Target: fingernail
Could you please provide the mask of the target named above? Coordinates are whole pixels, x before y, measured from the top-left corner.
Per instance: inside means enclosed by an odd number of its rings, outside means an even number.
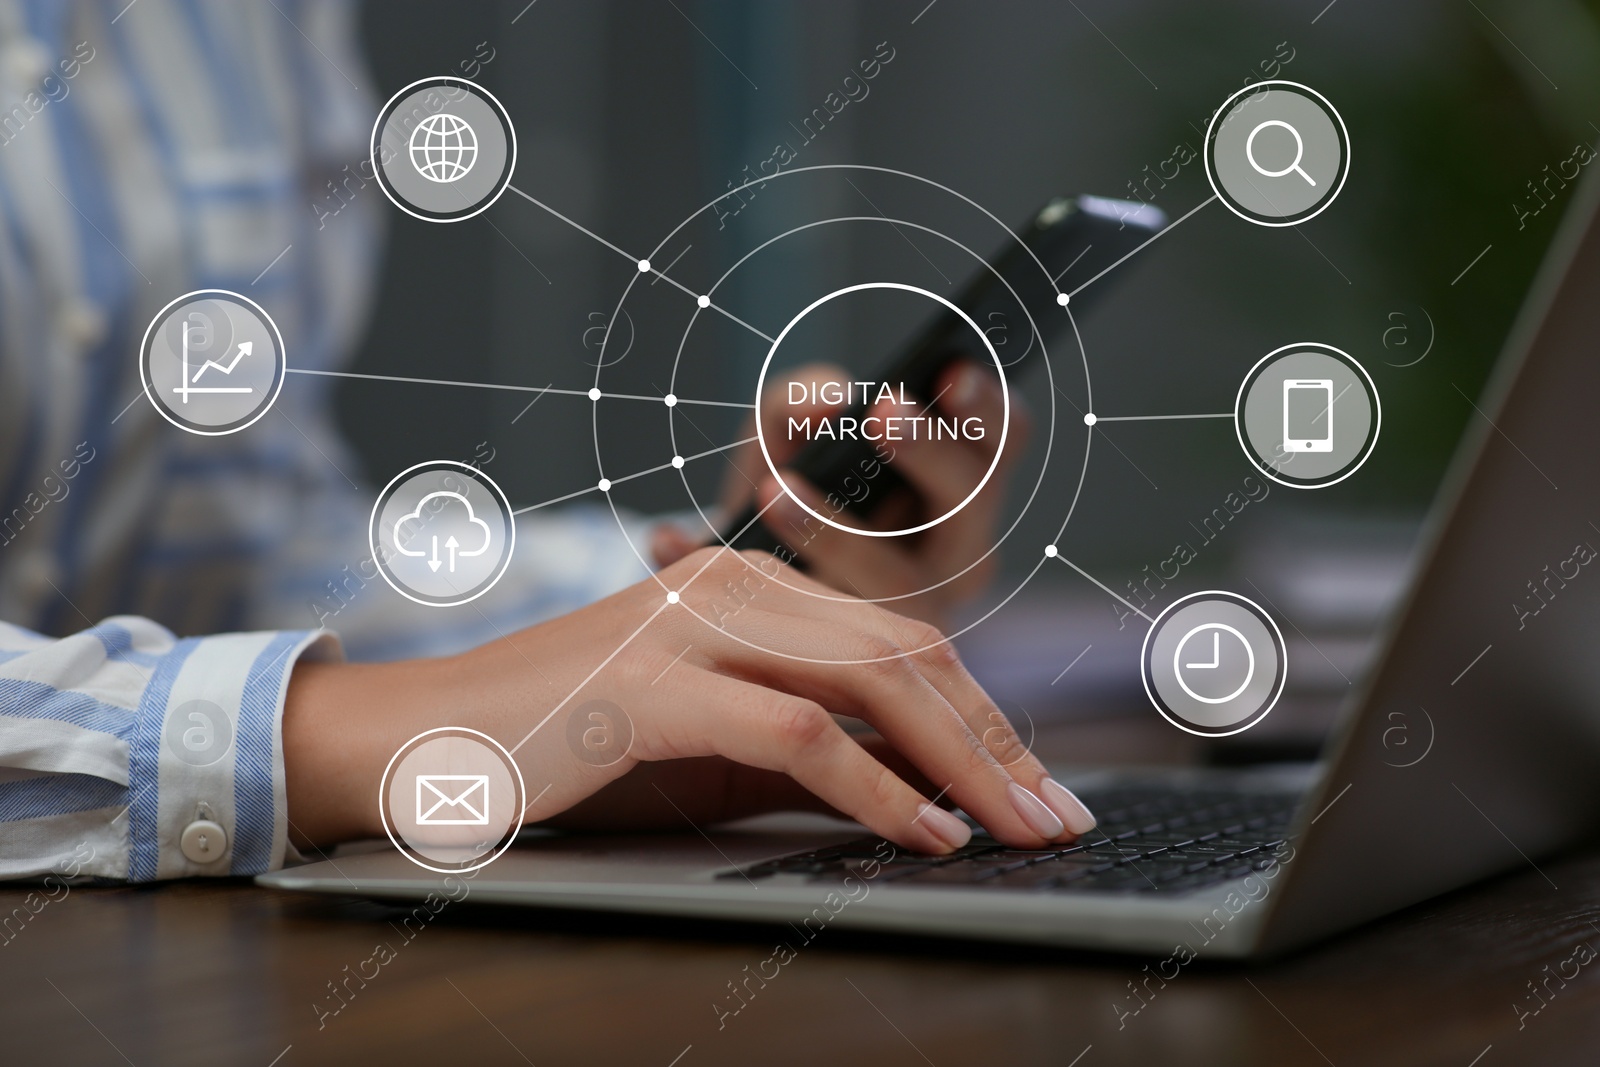
[[[1067,830],[1076,835],[1084,834],[1097,824],[1096,818],[1075,794],[1053,779],[1047,777],[1041,780],[1040,788],[1041,798],[1061,820]]]
[[[1044,839],[1052,840],[1064,832],[1065,827],[1062,821],[1036,796],[1015,782],[1008,784],[1008,792],[1015,810],[1027,825]]]
[[[948,395],[952,406],[959,409],[969,409],[977,403],[984,384],[984,371],[976,365],[967,364],[959,371]]]
[[[971,840],[971,831],[967,824],[953,814],[928,802],[922,808],[916,820],[921,823],[940,841],[953,850],[964,846]]]

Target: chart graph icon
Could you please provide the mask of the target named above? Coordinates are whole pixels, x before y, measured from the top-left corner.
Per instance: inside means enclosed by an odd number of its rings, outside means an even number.
[[[253,343],[248,341],[239,343],[231,361],[224,365],[213,360],[207,360],[191,377],[189,372],[190,362],[190,331],[206,329],[198,324],[184,322],[181,331],[181,382],[171,390],[178,394],[182,403],[187,404],[191,394],[252,394],[255,388],[248,386],[201,386],[195,385],[208,370],[215,369],[223,375],[231,375],[242,359],[251,355],[253,350]]]
[[[236,432],[258,421],[274,404],[288,371],[282,336],[265,309],[248,298],[224,289],[189,292],[168,304],[154,317],[145,333],[139,356],[140,377],[147,397],[163,418],[184,431],[205,436],[218,436]]]

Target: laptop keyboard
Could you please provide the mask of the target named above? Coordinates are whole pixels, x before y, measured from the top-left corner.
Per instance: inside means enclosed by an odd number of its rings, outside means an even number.
[[[1181,893],[1232,880],[1269,867],[1287,842],[1286,833],[1300,794],[1179,790],[1168,787],[1123,787],[1079,794],[1091,810],[1099,814],[1099,825],[1071,845],[1034,850],[1013,850],[979,832],[968,845],[947,857],[911,853],[871,836],[836,846],[793,854],[724,873],[718,877],[759,879],[781,875],[802,876],[813,882],[833,882],[851,876],[863,878],[878,865],[871,881],[899,886],[1050,892],[1091,891]]]

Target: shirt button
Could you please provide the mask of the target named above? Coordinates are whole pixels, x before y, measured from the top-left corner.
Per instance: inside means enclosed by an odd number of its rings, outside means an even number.
[[[182,834],[180,843],[183,854],[191,861],[198,864],[210,863],[222,856],[227,846],[227,834],[220,825],[210,820],[197,820],[187,826]]]

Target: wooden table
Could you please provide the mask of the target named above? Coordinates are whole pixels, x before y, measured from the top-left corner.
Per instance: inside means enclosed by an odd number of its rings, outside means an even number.
[[[1432,902],[1267,966],[1193,964],[1138,1010],[1129,985],[1143,980],[1145,960],[826,931],[720,1027],[715,1003],[730,1004],[727,985],[767,958],[783,933],[771,928],[464,906],[446,908],[408,942],[398,923],[406,911],[363,901],[300,897],[230,880],[129,888],[77,888],[8,930],[0,954],[0,1064],[272,1065],[339,1064],[639,1064],[654,1067],[773,1063],[987,1065],[1344,1064],[1462,1067],[1600,1063],[1600,959],[1577,968],[1578,945],[1600,952],[1600,847],[1590,847]],[[23,904],[25,889],[0,890],[0,918]]]

